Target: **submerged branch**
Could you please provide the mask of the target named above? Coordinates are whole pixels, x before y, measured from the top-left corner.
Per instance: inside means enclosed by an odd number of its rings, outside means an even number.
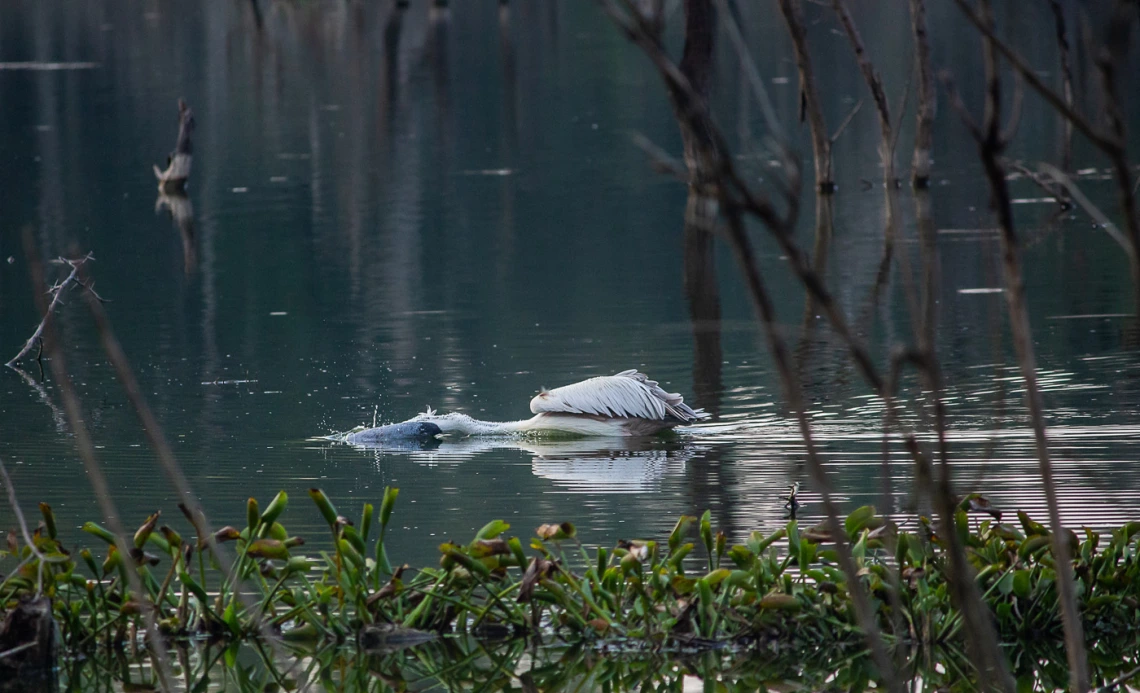
[[[67,289],[74,285],[83,286],[79,278],[81,269],[86,262],[95,260],[93,256],[89,253],[81,258],[71,259],[60,257],[51,263],[70,267],[70,271],[66,277],[45,291],[45,295],[50,295],[52,299],[46,308],[42,319],[38,326],[19,353],[7,362],[5,366],[14,367],[25,356],[38,346],[42,347],[43,337],[49,321],[55,313],[57,306],[61,304],[63,295]]]

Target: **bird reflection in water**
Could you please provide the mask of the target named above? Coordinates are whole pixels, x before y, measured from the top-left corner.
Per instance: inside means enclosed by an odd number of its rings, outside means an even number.
[[[457,439],[433,439],[429,441],[389,441],[381,445],[355,445],[359,449],[372,452],[377,466],[385,462],[384,458],[402,454],[415,463],[429,465],[465,463],[483,455],[505,450],[521,450],[532,455],[531,466],[533,474],[571,492],[585,492],[603,489],[608,493],[647,493],[659,491],[665,477],[684,474],[686,463],[706,450],[707,446],[688,441],[640,437],[597,437],[565,439],[507,438],[468,437]]]
[[[197,268],[198,257],[193,204],[185,193],[181,191],[166,193],[161,188],[155,202],[155,214],[160,213],[163,209],[168,210],[181,238],[183,250],[184,272],[189,275],[195,272]]]

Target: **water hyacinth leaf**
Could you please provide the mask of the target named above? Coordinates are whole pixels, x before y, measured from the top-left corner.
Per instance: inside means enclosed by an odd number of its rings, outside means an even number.
[[[102,565],[102,574],[105,576],[109,574],[114,570],[123,568],[123,559],[116,546],[112,545],[109,548],[107,557]]]
[[[668,546],[671,552],[676,550],[681,544],[693,524],[698,518],[688,515],[681,515],[670,534],[668,540]]]
[[[748,590],[753,589],[753,576],[749,571],[743,570],[732,570],[724,583],[733,588]]]
[[[148,517],[135,533],[133,538],[134,546],[141,549],[148,538],[157,526],[157,522],[162,512],[155,512]]]
[[[101,539],[107,543],[113,546],[116,542],[114,535],[104,528],[93,522],[88,521],[82,527],[82,531],[93,535]]]
[[[202,586],[185,570],[181,570],[178,574],[180,582],[198,599],[200,603],[204,605],[208,604],[208,595]]]
[[[794,519],[786,525],[786,534],[789,546],[789,550],[792,555],[798,555],[800,547],[800,535],[798,529],[798,524]]]
[[[758,557],[770,546],[774,543],[784,538],[787,534],[786,529],[781,529],[765,538],[761,532],[757,531],[752,532],[746,545],[750,551]]]
[[[175,552],[180,551],[183,541],[181,535],[176,531],[168,526],[162,525],[159,530],[163,537],[166,541],[170,551]]]
[[[224,611],[222,617],[222,621],[227,625],[234,636],[240,636],[241,632],[241,626],[238,620],[236,610],[235,604],[231,601]],[[235,643],[233,648],[235,657],[238,643]],[[230,666],[233,666],[231,662]]]
[[[643,567],[641,561],[632,553],[627,553],[620,561],[620,565],[623,572],[626,576],[639,577],[642,575]]]
[[[369,503],[365,503],[363,506],[359,532],[364,542],[368,541],[373,518],[373,506]],[[362,547],[361,552],[365,551]]]
[[[289,560],[289,551],[283,542],[277,540],[264,538],[256,540],[249,545],[246,550],[246,555],[256,558],[283,560]]]
[[[545,524],[541,525],[535,530],[538,537],[545,541],[559,541],[572,538],[576,535],[576,528],[572,523],[566,522],[558,524]]]
[[[307,491],[330,528],[335,528],[337,524],[338,514],[335,508],[324,492],[318,488],[311,488]]]
[[[57,528],[53,511],[49,504],[41,502],[39,506],[48,535],[52,540],[57,539]]]
[[[1048,534],[1048,530],[1042,525],[1033,520],[1022,510],[1017,512],[1018,519],[1027,535],[1041,536]]]
[[[341,537],[349,542],[357,552],[362,555],[366,550],[366,546],[363,539],[353,526],[349,525],[345,525],[341,527]]]
[[[494,539],[492,540],[477,540],[469,547],[470,555],[475,558],[479,559],[493,556],[508,555],[512,553],[507,541],[500,539]]]
[[[670,585],[675,595],[680,596],[686,596],[692,593],[695,588],[696,580],[682,575],[674,575],[670,581]]]
[[[901,566],[905,564],[909,549],[910,540],[910,535],[907,533],[900,533],[897,538],[895,555],[897,563]]]
[[[514,557],[519,568],[525,570],[527,566],[527,561],[520,541],[517,537],[513,537],[508,540],[508,546],[511,552]]]
[[[755,554],[746,546],[742,545],[736,545],[727,551],[729,557],[740,569],[749,569],[754,565],[757,559]]]
[[[1009,595],[1013,590],[1013,572],[1007,572],[998,580],[997,587],[998,591],[1003,595]]]
[[[818,549],[818,545],[814,543],[805,541],[800,543],[797,559],[801,571],[806,571],[816,557]]]
[[[152,532],[147,538],[148,543],[152,544],[165,554],[170,554],[172,549],[168,540],[159,532]]]
[[[233,541],[241,538],[241,534],[234,526],[225,526],[215,531],[213,536],[215,541],[220,543],[228,541]]]
[[[699,532],[703,543],[706,549],[707,553],[711,556],[713,552],[713,536],[711,524],[711,511],[707,510],[701,515]]]
[[[495,539],[510,528],[509,524],[501,520],[496,519],[489,522],[480,529],[476,534],[475,541]]]
[[[854,540],[858,533],[866,528],[871,519],[875,517],[875,508],[869,504],[858,508],[848,515],[844,523],[844,528],[849,538]]]
[[[93,555],[87,548],[80,550],[80,556],[93,576],[99,574]]]
[[[262,525],[258,533],[260,536],[283,541],[289,538],[287,531],[280,523],[276,522],[269,525]]]
[[[394,506],[399,493],[399,488],[385,487],[381,505],[380,520],[382,530],[387,527],[394,509]]]
[[[959,541],[964,545],[975,545],[977,541],[971,541],[972,538],[969,525],[968,514],[963,510],[957,510],[954,515],[955,523],[955,529],[958,535]]]
[[[364,569],[365,563],[363,556],[356,549],[352,542],[345,539],[339,539],[338,546],[342,556],[346,557],[351,564],[358,570]]]
[[[1021,544],[1018,550],[1018,557],[1024,560],[1028,556],[1041,550],[1048,546],[1050,542],[1050,537],[1038,534],[1034,534],[1026,538]]]
[[[260,523],[260,518],[261,514],[257,500],[253,497],[247,498],[247,523],[248,531],[250,535],[257,530],[257,528]]]
[[[260,515],[260,523],[265,526],[270,526],[277,521],[277,520],[286,509],[288,501],[288,494],[284,491],[280,491]]]
[[[797,611],[801,608],[801,604],[797,598],[789,594],[775,593],[767,595],[760,600],[759,604],[760,608],[765,609],[785,611]]]
[[[471,573],[477,573],[484,577],[490,577],[490,571],[486,565],[481,562],[476,560],[462,552],[456,544],[446,543],[440,546],[440,550],[444,554],[444,558],[460,565]]]
[[[1031,592],[1031,571],[1027,570],[1018,570],[1013,573],[1012,584],[1012,590],[1015,595],[1020,598],[1028,598]]]
[[[684,568],[683,561],[691,552],[696,547],[691,543],[686,543],[671,554],[667,562],[668,565],[680,574],[684,574]]]
[[[728,578],[732,571],[722,568],[710,572],[701,579],[711,587],[715,587]]]
[[[287,560],[286,567],[285,569],[287,574],[303,574],[308,572],[312,566],[311,562],[306,557],[292,557]]]

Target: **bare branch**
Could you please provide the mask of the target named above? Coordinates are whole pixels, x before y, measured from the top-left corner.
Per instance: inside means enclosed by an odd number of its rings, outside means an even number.
[[[863,104],[863,100],[859,100],[856,104],[840,124],[834,133],[830,136],[829,140],[830,144],[834,144],[839,138],[858,112],[859,112]]]
[[[640,132],[632,132],[630,136],[633,143],[647,155],[654,170],[674,178],[684,183],[688,183],[691,176],[683,164],[670,155]]]
[[[812,138],[813,152],[817,190],[821,193],[834,192],[836,188],[832,172],[831,147],[839,133],[828,139],[826,126],[807,43],[806,27],[799,0],[778,0],[778,6],[785,20],[792,42],[798,71],[802,112],[801,121],[806,116]],[[838,131],[840,132],[849,120],[850,115]]]
[[[1006,174],[999,158],[1005,143],[999,135],[1001,92],[997,52],[1004,52],[992,29],[992,15],[989,0],[981,0],[979,16],[961,0],[956,0],[983,32],[986,81],[984,120],[977,141],[984,169],[991,188],[991,206],[997,217],[1001,233],[1002,255],[1011,332],[1026,392],[1026,398],[1051,525],[1052,550],[1057,574],[1058,599],[1064,628],[1071,690],[1088,691],[1089,680],[1082,622],[1077,605],[1071,559],[1066,531],[1061,521],[1049,450],[1046,438],[1042,398],[1038,387],[1034,349],[1019,254],[1020,250],[1015,230]]]
[[[1070,57],[1070,45],[1068,40],[1063,8],[1058,0],[1049,0],[1055,20],[1055,27],[1059,53],[1060,69],[1062,77],[1062,96],[1065,104],[1072,109],[1073,103],[1073,82],[1072,67]],[[1073,125],[1070,119],[1064,117],[1064,129],[1061,160],[1061,169],[1065,171],[1072,170],[1072,143]]]
[[[63,303],[62,299],[66,289],[72,284],[83,285],[78,279],[81,268],[87,261],[94,261],[94,257],[89,253],[81,258],[67,259],[60,257],[49,262],[53,264],[70,267],[70,272],[62,281],[58,281],[44,293],[53,297],[41,321],[36,329],[26,342],[23,348],[11,359],[5,365],[13,367],[34,348],[42,342],[44,332],[48,322],[54,314],[57,307]]]
[[[1031,65],[1007,44],[1000,39],[993,30],[969,5],[966,0],[953,0],[959,7],[969,20],[982,34],[985,38],[991,41],[995,49],[1002,54],[1029,85],[1056,110],[1066,117],[1079,131],[1100,148],[1105,150],[1121,146],[1120,142],[1096,128],[1039,78]]]
[[[1134,251],[1133,247],[1112,221],[1084,195],[1068,175],[1058,168],[1045,162],[1041,162],[1037,165],[1041,172],[1049,176],[1067,190],[1073,201],[1088,213],[1098,225],[1106,231],[1112,239],[1118,243],[1131,259]]]
[[[943,71],[938,75],[941,81],[949,99],[951,105],[959,115],[964,124],[970,131],[975,140],[981,140],[983,137],[980,127],[962,100],[960,95],[957,90],[951,73],[947,71]]]

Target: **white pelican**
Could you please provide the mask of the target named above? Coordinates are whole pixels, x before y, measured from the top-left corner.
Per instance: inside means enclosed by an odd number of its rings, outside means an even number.
[[[488,436],[522,434],[588,436],[650,436],[679,425],[692,423],[708,416],[703,410],[690,408],[679,393],[666,393],[657,383],[634,369],[607,376],[600,376],[551,390],[543,390],[530,401],[531,419],[512,422],[487,422],[457,413],[438,415],[431,408],[407,422],[350,433],[345,442],[356,443],[382,442],[393,437],[430,435],[434,434]]]

